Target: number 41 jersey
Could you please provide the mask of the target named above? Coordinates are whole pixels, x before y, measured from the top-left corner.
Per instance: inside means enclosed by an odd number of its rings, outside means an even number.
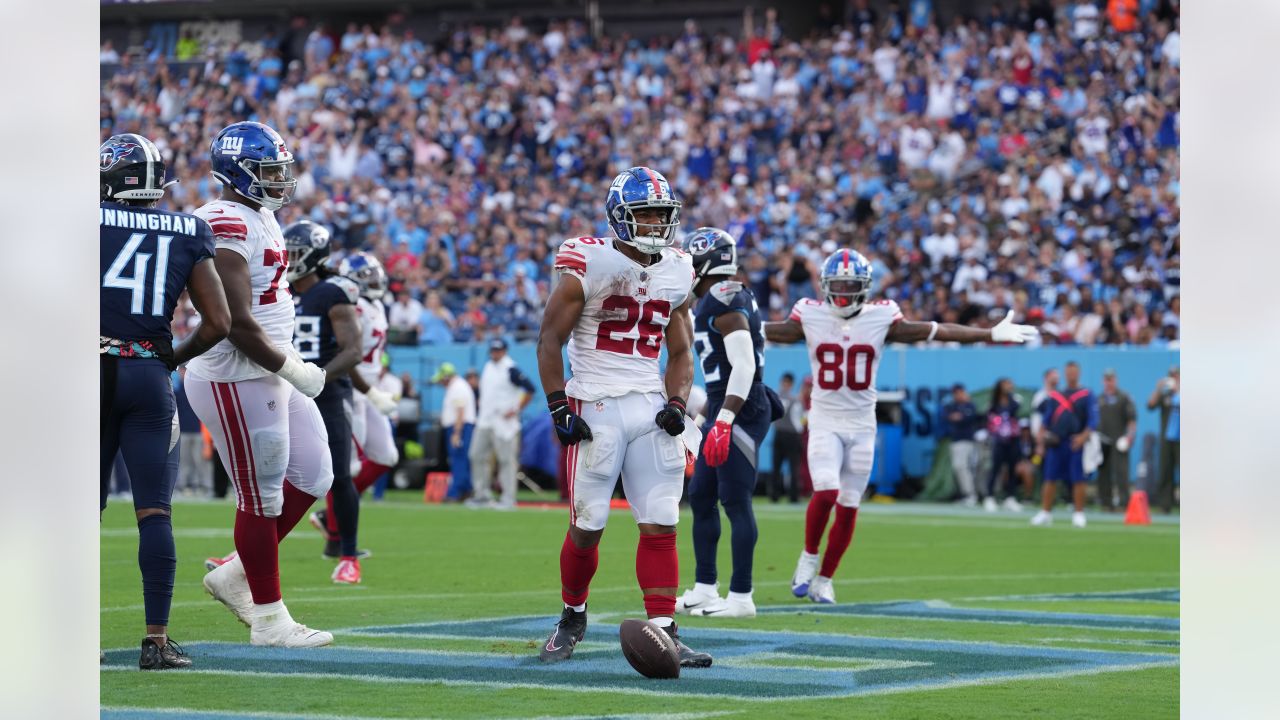
[[[665,330],[672,313],[686,302],[692,292],[693,270],[691,257],[680,250],[668,247],[652,265],[642,266],[615,249],[611,240],[587,237],[567,240],[560,246],[554,262],[555,271],[576,276],[583,286],[585,304],[580,319],[571,333],[568,352],[572,375],[566,386],[566,394],[579,400],[590,401],[632,393],[664,392],[664,385],[659,369],[659,357]]]
[[[875,430],[876,378],[886,336],[891,326],[904,318],[897,304],[890,300],[879,300],[866,303],[858,314],[851,318],[839,317],[828,303],[810,299],[801,299],[792,309],[788,320],[800,323],[804,330],[813,380],[810,426],[828,430]]]

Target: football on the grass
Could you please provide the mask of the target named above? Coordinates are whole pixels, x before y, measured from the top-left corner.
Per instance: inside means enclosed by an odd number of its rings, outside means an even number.
[[[679,655],[675,643],[666,632],[648,620],[627,619],[620,624],[619,635],[624,656],[634,669],[646,678],[661,679],[674,679],[679,677],[680,669]]]

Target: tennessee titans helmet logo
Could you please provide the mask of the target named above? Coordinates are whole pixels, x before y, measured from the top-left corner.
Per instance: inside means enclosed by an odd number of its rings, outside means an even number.
[[[129,142],[120,142],[111,144],[104,146],[100,154],[100,171],[108,171],[123,159],[127,157],[133,150],[141,148],[140,144]]]

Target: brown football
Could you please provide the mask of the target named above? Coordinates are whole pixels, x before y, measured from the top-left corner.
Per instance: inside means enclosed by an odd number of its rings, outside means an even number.
[[[624,656],[634,669],[646,678],[661,679],[675,679],[679,677],[680,669],[679,655],[674,642],[666,632],[648,620],[627,619],[622,622],[619,629],[619,636]]]

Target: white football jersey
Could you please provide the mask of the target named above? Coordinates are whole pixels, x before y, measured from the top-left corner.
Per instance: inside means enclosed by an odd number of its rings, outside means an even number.
[[[357,368],[364,380],[371,385],[375,385],[381,373],[383,352],[386,346],[388,322],[384,306],[378,301],[373,301],[361,296],[357,301],[356,308],[362,334],[362,358]]]
[[[252,297],[252,316],[263,329],[275,347],[293,355],[294,306],[285,273],[287,266],[287,254],[281,229],[272,212],[264,209],[254,211],[240,203],[217,199],[197,209],[193,214],[207,222],[214,232],[216,249],[229,249],[243,256],[248,263]],[[227,382],[264,377],[272,373],[258,365],[234,347],[228,339],[224,339],[213,348],[189,363],[189,368],[207,380]]]
[[[575,399],[591,401],[633,393],[664,392],[664,383],[658,368],[664,334],[672,313],[686,302],[692,293],[693,271],[691,256],[674,248],[663,249],[659,260],[652,265],[642,266],[615,249],[612,240],[586,237],[567,240],[560,246],[553,265],[557,272],[572,274],[582,282],[586,304],[567,344],[571,375],[566,387],[567,394]]]
[[[836,314],[828,303],[812,299],[801,299],[792,309],[789,319],[803,326],[813,377],[810,416],[810,427],[833,430],[875,430],[876,379],[886,335],[892,325],[904,318],[893,300],[878,300],[867,303],[855,317],[845,319]]]

